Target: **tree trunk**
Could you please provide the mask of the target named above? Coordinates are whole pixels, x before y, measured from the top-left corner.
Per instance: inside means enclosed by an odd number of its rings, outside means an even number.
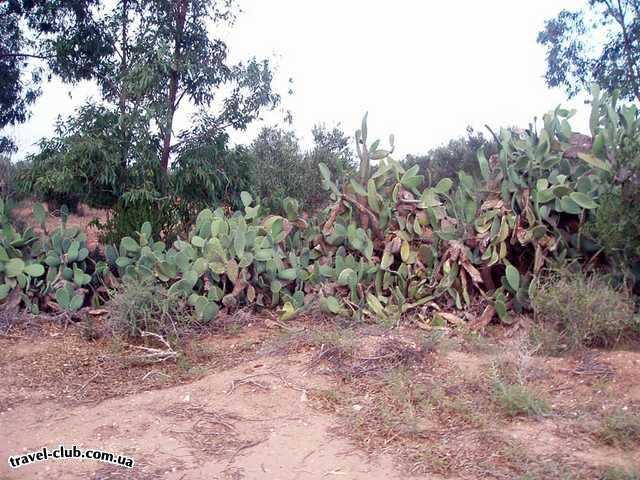
[[[161,168],[163,172],[167,172],[171,149],[173,121],[176,108],[176,98],[179,86],[179,72],[181,60],[181,50],[183,35],[187,12],[189,4],[189,0],[179,0],[176,12],[176,28],[174,40],[174,54],[173,63],[170,75],[166,109],[167,108],[165,124],[163,130],[163,145],[161,157]]]
[[[119,113],[122,127],[121,144],[121,164],[123,169],[127,168],[128,146],[129,139],[124,119],[126,112],[126,104],[127,100],[126,85],[124,78],[128,69],[128,0],[122,0],[122,15],[121,46],[122,53],[120,68],[120,81],[119,104]]]
[[[619,24],[622,30],[624,47],[624,54],[627,64],[629,79],[631,83],[634,95],[640,102],[640,88],[638,84],[638,68],[637,61],[634,57],[630,39],[625,20],[624,9],[620,0],[617,0],[617,16],[612,5],[607,2],[605,2],[611,14]]]

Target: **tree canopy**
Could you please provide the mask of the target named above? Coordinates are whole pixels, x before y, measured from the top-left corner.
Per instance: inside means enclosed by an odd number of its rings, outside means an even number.
[[[0,128],[24,122],[28,117],[30,105],[39,97],[42,78],[54,72],[69,82],[93,77],[93,65],[99,57],[109,54],[112,47],[94,17],[101,0],[9,0],[0,3]],[[0,138],[0,150],[11,150],[16,147],[6,138]]]
[[[544,28],[538,35],[538,42],[546,47],[547,68],[545,78],[548,85],[552,87],[562,87],[570,97],[582,91],[588,91],[591,84],[595,82],[602,88],[611,91],[618,88],[622,97],[628,99],[640,99],[640,0],[588,0],[586,9],[575,11],[562,10],[557,17],[547,20]]]

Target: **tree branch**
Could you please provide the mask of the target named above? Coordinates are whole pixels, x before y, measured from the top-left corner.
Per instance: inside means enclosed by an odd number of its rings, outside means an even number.
[[[0,58],[4,58],[7,57],[12,58],[21,57],[28,58],[43,59],[47,59],[54,58],[54,55],[46,55],[48,56],[34,54],[24,53],[0,53]]]

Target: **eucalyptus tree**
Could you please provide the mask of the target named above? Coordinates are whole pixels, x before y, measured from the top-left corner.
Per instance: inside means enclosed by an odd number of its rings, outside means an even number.
[[[640,0],[588,0],[585,9],[574,11],[563,10],[554,18],[547,21],[543,29],[538,35],[538,42],[546,47],[547,68],[545,78],[548,85],[554,87],[558,86],[563,88],[570,97],[581,91],[588,91],[592,82],[609,91],[619,89],[623,98],[640,100]]]
[[[252,58],[245,62],[233,63],[228,59],[228,47],[224,40],[212,34],[233,24],[236,17],[236,7],[233,0],[119,0],[101,21],[114,46],[112,55],[102,57],[95,67],[94,76],[101,88],[105,100],[116,106],[122,118],[122,123],[141,121],[148,122],[150,130],[157,129],[160,135],[159,168],[166,173],[172,153],[177,152],[188,143],[208,138],[214,139],[228,127],[243,129],[257,117],[262,108],[275,106],[280,98],[272,89],[272,72],[268,61]],[[175,132],[175,115],[186,103],[196,110],[191,129]],[[133,141],[124,139],[125,145]]]
[[[94,16],[100,8],[101,0],[5,0],[0,3],[0,129],[10,125],[22,123],[28,118],[30,105],[37,99],[41,92],[40,86],[43,79],[52,73],[61,74],[67,81],[76,81],[93,77],[93,67],[99,58],[111,54],[111,45]],[[0,151],[15,148],[8,139],[0,137]]]
[[[231,62],[228,45],[219,33],[226,31],[235,23],[237,7],[234,0],[113,0],[91,10],[92,21],[100,38],[105,38],[111,49],[83,64],[85,77],[92,78],[100,88],[101,98],[92,106],[86,106],[77,113],[85,119],[79,122],[72,118],[59,127],[56,142],[45,142],[48,148],[40,155],[33,158],[34,163],[76,165],[79,151],[91,150],[93,157],[104,163],[104,170],[113,173],[108,176],[109,186],[99,185],[94,190],[109,190],[115,199],[123,194],[162,197],[170,186],[168,175],[171,159],[179,160],[181,155],[189,155],[188,162],[175,163],[192,165],[194,161],[204,162],[203,169],[217,175],[214,162],[219,155],[203,156],[200,152],[215,151],[229,128],[243,129],[260,114],[263,109],[276,107],[280,98],[272,89],[272,71],[269,61],[252,58],[242,62]],[[183,108],[193,112],[188,128],[177,131],[175,117]],[[81,64],[69,62],[54,71],[69,81],[74,81],[73,71]],[[103,117],[103,121],[88,122],[87,110]],[[76,127],[90,124],[85,135]],[[173,187],[193,183],[187,182],[173,182]],[[71,183],[58,186],[64,189]],[[77,171],[85,170],[78,165]]]

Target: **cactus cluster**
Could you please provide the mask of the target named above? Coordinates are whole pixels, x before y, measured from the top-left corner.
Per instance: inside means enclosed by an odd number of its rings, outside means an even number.
[[[87,294],[99,276],[107,271],[107,265],[90,262],[85,234],[76,227],[70,229],[66,224],[67,213],[63,209],[61,226],[48,235],[45,225],[46,214],[42,205],[36,204],[33,208],[33,215],[40,224],[41,234],[36,236],[33,228],[27,228],[20,234],[10,223],[5,223],[0,234],[0,300],[6,299],[15,289],[20,294],[21,301],[30,312],[39,313],[43,308],[73,312],[81,308],[85,302]]]
[[[612,177],[621,131],[627,136],[640,132],[637,108],[616,106],[616,99],[594,90],[591,138],[574,134],[568,121],[573,113],[559,108],[543,116],[541,128],[532,123],[527,130],[503,129],[495,136],[500,151],[489,158],[478,151],[480,179],[461,171],[455,179],[445,178],[432,185],[429,173],[393,160],[394,137],[384,149],[379,141],[369,142],[366,115],[355,137],[360,164],[359,175],[343,185],[335,184],[326,165],[319,165],[324,187],[331,193],[332,204],[312,218],[301,212],[297,200],[284,199],[285,216],[263,215],[259,202],[246,192],[241,193],[243,209],[233,212],[206,209],[200,212],[188,236],[169,245],[154,239],[151,224],[144,223],[137,234],[105,249],[108,267],[121,278],[163,282],[171,293],[179,293],[202,321],[212,320],[222,308],[230,311],[245,304],[279,309],[282,319],[288,319],[318,296],[320,309],[335,314],[394,322],[409,314],[422,321],[459,321],[489,304],[501,320],[509,323],[511,312],[528,308],[530,292],[542,268],[569,258],[588,259],[598,246],[581,234],[581,228],[613,181]],[[84,234],[64,225],[49,236],[44,229],[44,211],[38,206],[33,213],[42,224],[43,234],[39,239],[30,228],[19,234],[5,223],[0,242],[0,300],[19,287],[25,303],[34,311],[46,301],[55,301],[62,310],[75,310],[85,303],[85,294],[109,268],[104,264],[90,265]]]
[[[284,201],[287,218],[273,215],[264,217],[259,216],[260,207],[247,192],[242,192],[243,210],[227,215],[221,207],[213,211],[206,209],[200,212],[188,239],[178,240],[169,248],[162,242],[152,240],[151,224],[145,223],[137,234],[137,239],[126,237],[122,239],[118,248],[107,247],[107,260],[116,267],[120,276],[140,279],[152,277],[167,284],[170,291],[183,295],[201,320],[207,321],[215,317],[220,308],[232,309],[238,305],[248,303],[263,306],[275,306],[285,302],[296,308],[303,306],[306,285],[313,277],[312,266],[319,253],[310,247],[310,233],[313,229],[299,215],[297,202],[291,198]]]

